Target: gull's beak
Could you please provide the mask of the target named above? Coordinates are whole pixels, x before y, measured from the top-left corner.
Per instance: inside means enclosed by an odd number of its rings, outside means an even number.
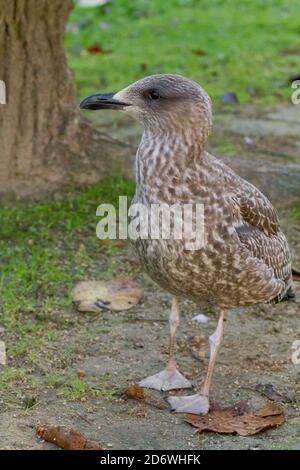
[[[88,97],[81,101],[80,106],[81,109],[97,110],[100,109],[108,109],[121,110],[125,107],[130,105],[130,104],[114,99],[115,93],[108,93],[106,94],[95,94]]]

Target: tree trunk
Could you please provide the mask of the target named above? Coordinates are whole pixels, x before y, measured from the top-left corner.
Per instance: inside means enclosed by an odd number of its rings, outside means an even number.
[[[67,66],[63,42],[65,25],[72,6],[72,0],[0,0],[0,79],[5,82],[7,93],[7,104],[0,104],[0,193],[14,192],[19,196],[38,196],[67,184],[85,184],[94,182],[112,171],[124,155],[128,155],[128,148],[108,137],[95,131],[92,127],[80,114],[72,74]]]

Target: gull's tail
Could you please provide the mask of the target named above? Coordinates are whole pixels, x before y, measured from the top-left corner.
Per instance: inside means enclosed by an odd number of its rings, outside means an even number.
[[[290,279],[288,283],[287,284],[287,288],[284,294],[273,299],[272,303],[287,302],[296,302],[296,297],[294,289]],[[299,281],[300,283],[300,272],[292,268],[292,280],[295,281]]]

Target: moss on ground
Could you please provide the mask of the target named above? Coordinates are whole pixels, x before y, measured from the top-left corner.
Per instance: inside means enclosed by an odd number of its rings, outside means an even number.
[[[114,176],[86,189],[69,191],[61,195],[57,201],[52,200],[41,203],[26,204],[20,203],[13,206],[0,208],[0,261],[1,265],[0,284],[0,325],[5,328],[0,338],[5,340],[9,365],[0,372],[0,396],[5,407],[12,399],[14,404],[24,407],[24,399],[31,390],[37,396],[40,390],[54,389],[58,397],[79,400],[86,396],[113,395],[102,379],[91,388],[83,378],[79,378],[74,370],[74,364],[92,349],[95,342],[94,338],[110,330],[109,325],[98,324],[99,316],[85,316],[74,311],[71,299],[71,291],[77,281],[84,279],[109,279],[116,273],[131,273],[132,266],[122,260],[122,249],[109,243],[102,243],[96,236],[95,230],[97,222],[96,207],[103,202],[117,204],[119,194],[133,196],[134,184]],[[27,407],[32,402],[26,398]]]

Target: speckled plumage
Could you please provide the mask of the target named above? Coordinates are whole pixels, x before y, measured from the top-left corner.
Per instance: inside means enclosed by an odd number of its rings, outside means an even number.
[[[165,111],[164,122],[159,118],[157,123],[154,118],[145,124],[145,130],[136,157],[136,177],[137,185],[134,203],[142,203],[149,206],[153,203],[203,203],[206,240],[204,247],[196,251],[185,250],[184,240],[137,240],[133,242],[136,250],[147,273],[159,284],[172,294],[193,300],[203,308],[218,306],[224,308],[268,302],[284,296],[291,284],[291,259],[288,244],[280,227],[276,211],[266,197],[254,186],[240,177],[226,165],[204,149],[211,125],[211,115],[210,100],[203,90],[191,81],[187,80],[183,84],[193,89],[198,101],[193,100],[190,107],[180,110],[180,104]],[[157,88],[154,76],[138,82],[137,87],[148,87],[147,80],[151,80],[151,86]],[[174,88],[173,83],[177,83],[178,77],[172,76],[164,76],[169,88]],[[128,94],[133,92],[130,88],[120,93],[122,99],[128,99]],[[168,120],[168,113],[173,118]]]

